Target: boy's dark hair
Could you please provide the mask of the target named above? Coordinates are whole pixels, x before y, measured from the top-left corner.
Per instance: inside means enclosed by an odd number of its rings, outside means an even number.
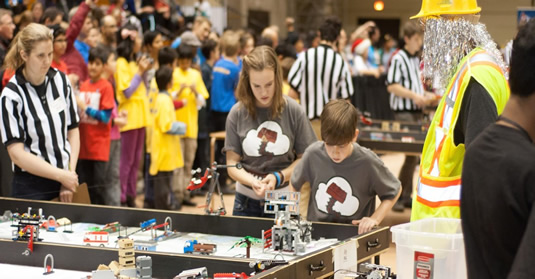
[[[533,65],[535,65],[535,20],[532,19],[520,29],[516,37],[513,42],[513,48],[511,57],[509,79],[511,94],[523,97],[527,97],[535,94],[535,73],[533,70]]]
[[[172,65],[172,64],[177,58],[177,51],[170,47],[164,47],[159,50],[158,55],[158,64],[161,66],[168,65]]]
[[[201,48],[201,52],[206,59],[210,59],[210,55],[213,50],[218,46],[217,42],[211,39],[207,39],[202,45]]]
[[[258,41],[256,46],[267,46],[272,47],[273,45],[273,40],[271,38],[265,37],[260,37]]]
[[[193,47],[185,44],[180,44],[177,49],[176,52],[177,50],[178,59],[188,59],[193,60],[193,59],[195,56],[195,54],[193,50]]]
[[[41,24],[45,23],[45,22],[46,19],[51,20],[57,19],[55,18],[60,15],[63,17],[64,15],[64,13],[60,10],[55,7],[50,7],[45,9],[41,18],[40,21]]]
[[[319,37],[318,31],[316,31],[310,30],[305,36],[304,45],[307,49],[312,47],[314,40]]]
[[[146,46],[152,46],[152,44],[157,36],[160,35],[160,32],[155,30],[154,31],[148,30],[150,31],[146,31],[143,35],[143,45]]]
[[[280,62],[282,71],[283,78],[286,82],[288,79],[289,71],[290,71],[296,59],[292,57],[286,57]]]
[[[156,71],[155,75],[155,79],[159,90],[162,91],[167,90],[168,86],[170,83],[172,79],[173,71],[171,67],[167,66],[160,66],[160,68]]]
[[[62,35],[66,35],[66,30],[58,24],[53,24],[55,25],[51,25],[47,26],[48,28],[52,30],[53,34],[54,40],[59,36]]]
[[[325,22],[319,27],[320,35],[321,39],[330,42],[335,42],[340,34],[341,28],[341,24],[340,20],[336,17],[330,17],[325,20]]]
[[[368,38],[370,38],[371,39],[375,33],[379,30],[377,26],[370,26],[368,32]]]
[[[283,59],[288,57],[292,58],[296,58],[297,56],[297,54],[294,46],[286,43],[280,43],[275,49],[275,51],[278,56],[282,56]]]
[[[325,143],[331,145],[340,145],[349,143],[353,140],[358,123],[358,113],[355,107],[350,103],[345,100],[337,99],[338,100],[333,100],[326,104],[321,115],[321,136]]]
[[[409,38],[410,38],[416,34],[423,35],[423,29],[421,25],[415,20],[408,20],[404,25],[402,31],[403,36]]]
[[[89,50],[89,54],[88,61],[91,62],[98,60],[99,60],[104,64],[106,64],[110,54],[110,52],[109,48],[105,47],[97,46],[98,47],[94,47]]]

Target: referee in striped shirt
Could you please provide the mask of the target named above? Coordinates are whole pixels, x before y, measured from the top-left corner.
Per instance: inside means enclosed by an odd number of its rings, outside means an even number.
[[[61,201],[70,202],[78,184],[78,177],[75,172],[80,143],[78,128],[79,119],[71,86],[66,75],[51,67],[54,39],[50,29],[43,25],[32,23],[17,34],[6,56],[5,65],[11,69],[17,69],[15,74],[3,90],[0,98],[1,106],[0,120],[2,124],[1,132],[2,140],[14,164],[14,175],[12,185],[12,196],[22,198],[48,200],[59,197]]]
[[[423,30],[417,22],[413,21],[409,21],[404,25],[403,32],[403,36],[405,43],[404,48],[400,49],[392,58],[388,71],[386,83],[387,83],[387,90],[391,93],[390,98],[390,106],[394,113],[396,120],[408,122],[415,122],[423,118],[422,107],[429,104],[432,99],[424,89],[419,70],[420,61],[417,55],[422,46]],[[411,195],[413,187],[413,177],[416,166],[418,162],[418,156],[406,156],[398,178],[402,185],[402,193],[396,204],[393,206],[393,210],[400,211],[411,205]]]
[[[324,107],[330,100],[340,98],[346,99],[353,95],[354,91],[349,67],[340,54],[333,49],[341,31],[341,24],[339,19],[335,17],[330,17],[319,27],[321,41],[318,47],[309,49],[300,55],[290,70],[288,80],[291,87],[289,95],[294,98],[299,100],[309,119],[312,120],[312,125],[318,137],[320,138],[320,127],[319,119]]]

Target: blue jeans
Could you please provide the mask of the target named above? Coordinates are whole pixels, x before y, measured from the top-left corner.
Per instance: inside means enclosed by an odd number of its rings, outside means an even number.
[[[258,200],[250,198],[237,192],[235,194],[235,198],[233,210],[233,215],[236,216],[262,217],[267,218],[274,218],[274,214],[264,214],[264,200]]]

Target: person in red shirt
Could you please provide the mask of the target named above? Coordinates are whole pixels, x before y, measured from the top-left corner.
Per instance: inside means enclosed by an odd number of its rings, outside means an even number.
[[[88,69],[89,79],[83,82],[80,86],[80,93],[77,97],[77,103],[80,110],[81,120],[80,127],[80,139],[81,145],[77,171],[80,181],[87,183],[92,204],[105,204],[106,191],[113,186],[107,183],[105,172],[109,158],[110,147],[111,115],[114,105],[114,95],[113,88],[110,82],[102,77],[105,70],[105,66],[108,60],[109,52],[106,48],[100,47],[90,49],[88,62]]]
[[[69,74],[67,70],[67,64],[60,58],[65,52],[67,47],[67,43],[66,32],[59,24],[52,25],[48,26],[53,32],[54,41],[53,42],[53,57],[51,67],[55,68],[67,75]]]

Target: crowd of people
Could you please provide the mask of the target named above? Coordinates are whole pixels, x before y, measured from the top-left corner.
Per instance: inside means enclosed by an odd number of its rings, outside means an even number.
[[[7,151],[2,153],[2,179],[11,174],[12,197],[71,202],[80,182],[87,184],[92,204],[135,207],[139,166],[143,162],[144,207],[173,210],[193,204],[187,186],[194,168],[209,168],[209,132],[225,131],[226,138],[216,145],[216,162],[223,164],[244,166],[220,171],[219,181],[225,193],[235,193],[233,215],[264,217],[263,202],[266,190],[301,191],[308,203],[308,220],[359,224],[359,234],[368,231],[379,224],[390,209],[401,210],[412,206],[412,220],[433,217],[463,217],[467,243],[467,256],[477,257],[479,230],[486,219],[478,212],[478,179],[499,166],[477,167],[498,160],[499,150],[486,159],[486,150],[505,146],[532,163],[533,136],[532,119],[528,118],[533,92],[524,58],[532,61],[534,23],[527,24],[513,44],[510,81],[506,80],[507,67],[489,34],[478,21],[479,7],[465,11],[457,17],[442,16],[444,11],[422,11],[418,16],[423,24],[408,20],[403,27],[399,47],[391,35],[382,36],[374,22],[367,22],[348,35],[337,17],[327,17],[318,28],[307,33],[298,33],[291,18],[286,19],[287,37],[281,40],[279,26],[268,26],[258,35],[246,30],[227,30],[221,35],[213,31],[209,5],[202,1],[196,4],[196,17],[184,17],[177,8],[166,1],[143,1],[137,10],[132,1],[113,1],[106,7],[96,5],[96,0],[79,1],[36,1],[0,8],[1,120],[1,136]],[[352,79],[359,76],[384,77],[390,97],[390,108],[397,120],[414,122],[422,119],[424,106],[438,106],[422,151],[417,193],[412,194],[412,181],[419,158],[407,155],[398,179],[387,169],[377,155],[355,143],[358,136],[358,111],[348,100],[356,93]],[[522,204],[515,226],[524,231],[532,209],[532,194],[523,188],[527,183],[515,181],[514,186],[527,196],[506,196],[506,200]],[[487,184],[505,193],[509,176],[488,176]],[[442,35],[453,26],[467,30],[465,35],[446,38]],[[517,141],[517,145],[506,146],[502,133]],[[521,175],[532,182],[533,169],[526,169]],[[502,219],[513,219],[517,211],[501,214]],[[14,164],[13,172],[5,170],[9,158]],[[436,59],[436,53],[453,59]],[[461,173],[464,185],[461,199]],[[376,195],[382,202],[375,206]],[[428,44],[422,53],[423,40]],[[473,274],[481,267],[474,265]]]
[[[143,163],[144,208],[177,209],[184,205],[193,205],[190,192],[186,190],[193,169],[210,167],[208,134],[213,131],[226,131],[226,139],[217,144],[216,161],[222,164],[242,163],[243,169],[230,168],[221,172],[220,183],[225,193],[235,193],[234,215],[263,216],[262,204],[266,190],[287,190],[294,170],[307,148],[323,136],[319,119],[330,99],[348,99],[354,92],[351,79],[354,74],[352,52],[347,52],[347,38],[337,17],[327,18],[317,30],[304,35],[295,31],[293,19],[287,19],[288,37],[281,40],[278,26],[269,26],[259,35],[245,30],[226,30],[222,35],[214,32],[207,7],[198,6],[200,13],[187,24],[174,7],[162,5],[162,1],[144,1],[136,13],[128,1],[112,1],[110,6],[98,6],[95,0],[86,0],[76,4],[35,1],[26,7],[23,3],[0,10],[1,55],[5,58],[2,73],[3,141],[14,166],[11,196],[47,200],[58,197],[68,203],[80,183],[86,183],[92,204],[135,206],[139,166]],[[351,35],[353,40],[361,40],[369,35],[376,39],[379,30],[369,22]],[[370,215],[371,203],[365,211],[344,212],[337,221],[359,220]],[[390,192],[383,198],[396,201],[400,183],[393,177],[385,183]],[[313,72],[308,64],[319,63],[324,69]],[[369,229],[384,217],[383,211],[379,220],[362,227]],[[313,61],[318,53],[326,56]],[[335,149],[342,142],[331,142]],[[376,45],[367,45],[372,52]],[[316,196],[314,187],[309,195]],[[176,34],[168,30],[182,30]],[[37,115],[48,115],[43,120]]]

